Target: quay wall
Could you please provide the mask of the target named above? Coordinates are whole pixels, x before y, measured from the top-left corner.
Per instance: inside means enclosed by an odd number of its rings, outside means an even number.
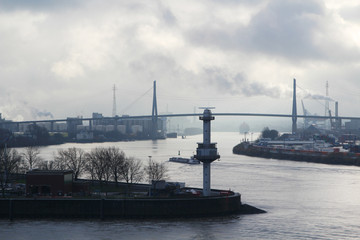
[[[184,198],[132,199],[39,199],[0,199],[0,218],[16,219],[17,218],[98,218],[102,219],[107,218],[158,217],[187,217],[196,216],[219,215],[229,214],[243,212],[241,201],[241,196],[237,192],[230,195],[211,197]]]

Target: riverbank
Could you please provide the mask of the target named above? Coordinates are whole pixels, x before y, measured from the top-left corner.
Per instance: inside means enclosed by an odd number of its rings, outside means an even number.
[[[221,154],[221,161],[215,161],[212,165],[212,183],[213,189],[226,189],[241,193],[241,200],[243,204],[249,204],[267,211],[267,214],[243,215],[232,214],[227,216],[180,218],[112,218],[100,220],[98,215],[93,218],[37,218],[14,218],[13,222],[6,217],[0,219],[0,233],[1,239],[27,239],[31,240],[46,239],[86,239],[90,240],[107,239],[156,239],[160,240],[171,239],[211,239],[215,240],[226,239],[297,239],[301,237],[309,239],[357,239],[360,234],[360,229],[356,223],[360,209],[359,200],[360,178],[359,167],[308,163],[293,161],[274,161],[263,158],[257,158],[233,154],[231,149],[239,143],[239,133],[225,133],[213,132],[212,137],[214,142],[218,142],[218,147]],[[161,162],[165,162],[169,170],[169,181],[186,182],[186,186],[202,188],[202,166],[182,164],[168,163],[169,157],[176,156],[180,149],[183,156],[191,156],[196,143],[202,141],[202,135],[189,136],[185,139],[180,138],[157,141],[121,142],[114,145],[121,148],[130,156],[134,156],[141,159],[146,163],[149,156]],[[113,146],[109,144],[67,144],[61,146],[49,147],[42,150],[43,157],[51,160],[52,152],[56,152],[58,148],[80,147],[87,151],[92,148]]]
[[[311,151],[288,149],[283,149],[264,146],[257,146],[247,142],[243,142],[233,147],[233,153],[236,154],[249,156],[254,157],[268,158],[272,158],[281,160],[285,160],[307,162],[328,164],[337,165],[347,165],[360,166],[360,154],[348,152],[331,152]]]
[[[62,198],[52,199],[46,198],[4,199],[0,199],[0,218],[7,218],[11,220],[18,218],[95,218],[101,219],[110,218],[156,218],[187,217],[218,216],[236,214],[251,214],[264,213],[265,211],[246,204],[242,204],[240,194],[229,191],[212,190],[218,196],[204,197],[184,197],[148,198],[96,199],[82,199]]]

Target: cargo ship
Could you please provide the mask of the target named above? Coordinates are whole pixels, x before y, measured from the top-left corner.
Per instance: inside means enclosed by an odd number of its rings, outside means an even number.
[[[349,165],[360,166],[360,153],[348,151],[341,151],[340,148],[333,147],[306,149],[302,149],[294,147],[289,148],[285,147],[274,146],[268,145],[252,144],[248,142],[244,142],[237,145],[233,148],[233,153],[235,154],[251,156],[256,157],[269,158],[282,160],[299,161],[308,162],[329,164],[340,165]]]

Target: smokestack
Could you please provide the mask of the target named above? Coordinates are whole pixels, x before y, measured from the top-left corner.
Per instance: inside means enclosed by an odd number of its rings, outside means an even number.
[[[336,100],[335,105],[335,124],[336,130],[341,130],[341,119],[339,118],[338,107],[338,103]]]
[[[335,102],[335,117],[338,117],[338,102]]]

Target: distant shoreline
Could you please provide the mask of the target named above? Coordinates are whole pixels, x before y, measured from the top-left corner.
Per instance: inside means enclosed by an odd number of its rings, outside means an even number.
[[[60,142],[54,142],[39,144],[34,143],[28,144],[9,143],[7,146],[9,148],[17,148],[34,147],[32,146],[40,147],[53,146],[70,143],[85,144],[97,143],[116,142],[122,142],[141,141],[150,140],[152,139],[144,138],[141,138],[137,139],[116,139],[96,140],[68,140]]]

